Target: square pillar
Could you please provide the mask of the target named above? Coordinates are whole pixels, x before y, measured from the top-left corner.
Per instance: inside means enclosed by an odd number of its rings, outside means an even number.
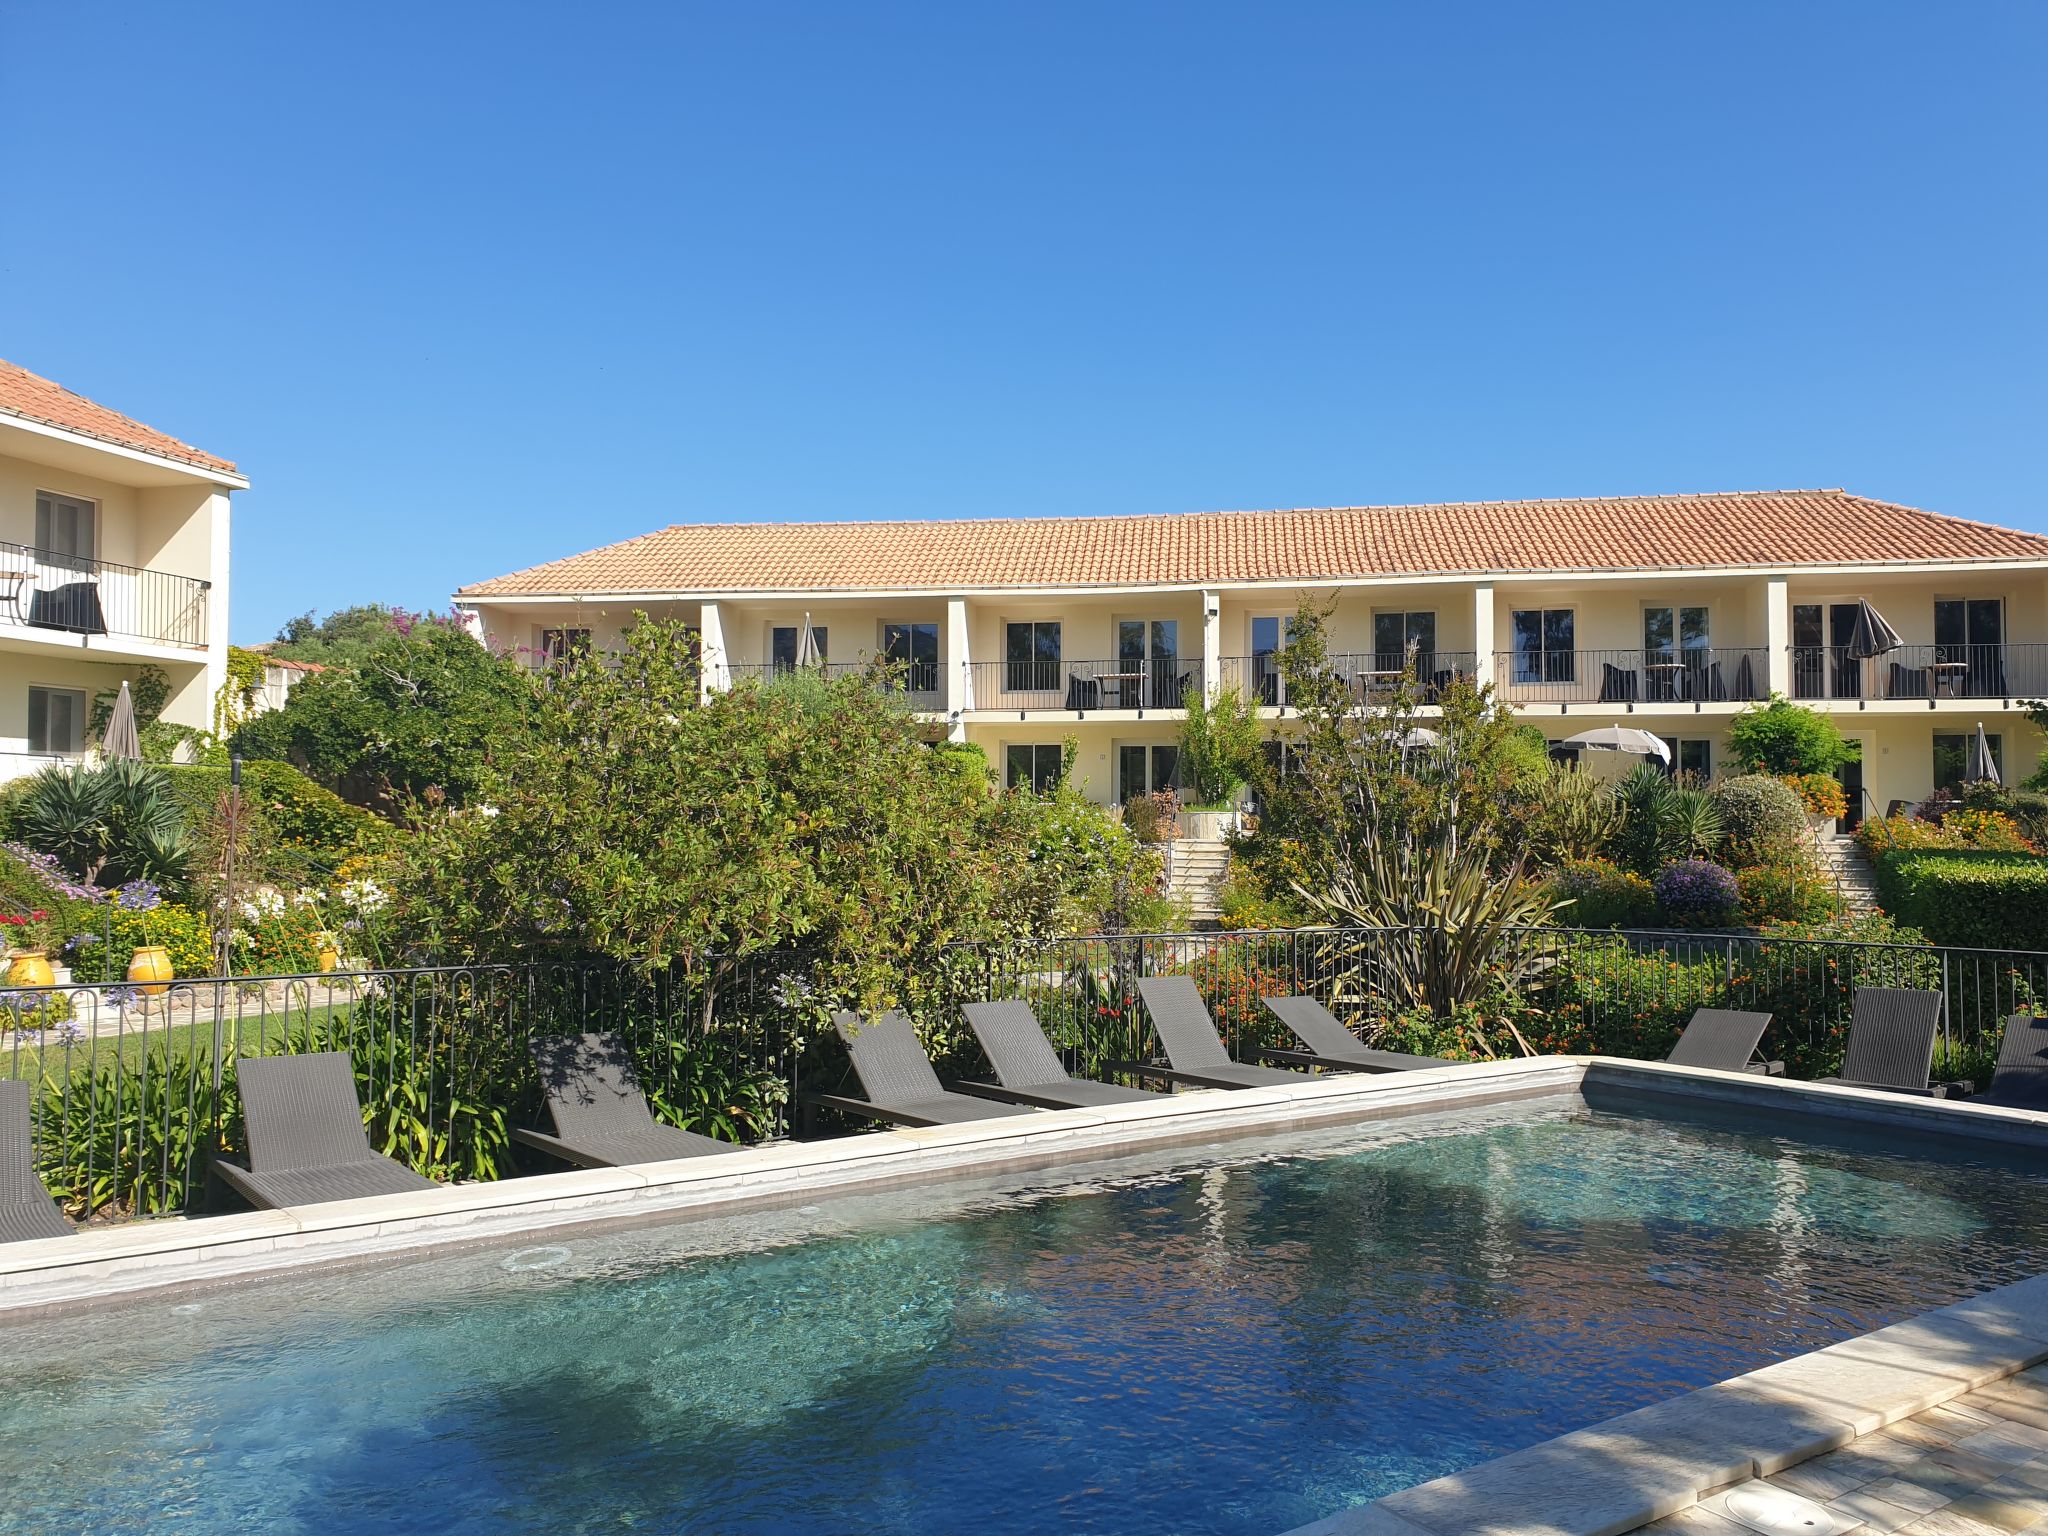
[[[1790,608],[1787,578],[1779,575],[1767,578],[1765,600],[1766,679],[1768,693],[1789,696],[1791,692],[1790,669]]]
[[[721,614],[718,603],[706,602],[701,605],[699,629],[700,647],[700,699],[707,703],[713,693],[729,690],[730,684],[729,662],[723,635]]]
[[[950,741],[961,742],[965,740],[964,713],[974,707],[967,603],[964,598],[954,598],[947,601],[947,627],[943,663],[945,690],[944,704],[948,719]]]
[[[1476,584],[1474,595],[1474,622],[1475,680],[1479,686],[1484,687],[1495,684],[1495,590],[1491,581]]]
[[[1216,592],[1204,590],[1202,594],[1203,631],[1202,682],[1204,700],[1213,703],[1220,690],[1220,655],[1221,643],[1220,598]]]

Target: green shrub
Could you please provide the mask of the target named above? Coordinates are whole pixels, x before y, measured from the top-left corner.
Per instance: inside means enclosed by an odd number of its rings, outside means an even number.
[[[1860,744],[1843,736],[1834,719],[1774,693],[1766,705],[1748,708],[1737,714],[1730,723],[1729,738],[1735,756],[1748,772],[1783,777],[1811,774],[1831,774],[1860,756]]]
[[[1860,985],[1940,990],[1944,981],[1940,954],[1925,946],[1926,935],[1879,912],[1814,923],[1777,922],[1764,925],[1761,943],[1737,949],[1740,961],[1729,977],[1726,1006],[1771,1012],[1774,1021],[1763,1043],[1768,1056],[1785,1060],[1790,1077],[1809,1080],[1838,1073],[1851,1017],[1853,991]]]
[[[1656,917],[1656,900],[1649,881],[1604,859],[1586,859],[1567,864],[1552,881],[1559,900],[1571,903],[1559,912],[1561,922],[1581,928],[1628,928],[1652,926]]]
[[[1709,792],[1720,817],[1734,858],[1743,863],[1760,862],[1773,852],[1796,844],[1805,829],[1805,811],[1799,795],[1782,779],[1760,774],[1745,774],[1722,779]]]
[[[168,1033],[145,1040],[140,1059],[126,1059],[116,1050],[63,1077],[46,1074],[35,1100],[38,1170],[49,1192],[77,1219],[108,1210],[141,1216],[177,1212],[201,1203],[208,1151],[227,1151],[230,1145],[223,1132],[239,1119],[238,1098],[231,1072],[217,1090],[208,1054],[172,1049]]]
[[[1888,852],[1877,861],[1877,884],[1885,910],[1926,932],[1936,943],[1987,948],[2048,950],[2048,857],[2032,854],[1969,849],[1903,850]]]
[[[260,807],[275,834],[281,852],[295,856],[304,865],[304,878],[322,879],[347,857],[386,851],[397,843],[396,828],[373,813],[346,802],[288,763],[253,759],[243,765],[244,801]],[[183,807],[188,822],[213,814],[230,785],[229,769],[196,765],[176,765],[163,770],[171,793]]]
[[[1641,1059],[1662,1059],[1697,1007],[1720,1005],[1725,971],[1718,954],[1694,959],[1659,948],[1638,949],[1625,939],[1589,936],[1568,944],[1534,991],[1536,1016],[1522,1027],[1530,1046],[1545,1054],[1593,1053]]]
[[[1835,889],[1804,853],[1789,851],[1770,861],[1736,871],[1743,920],[1756,927],[1772,921],[1819,922],[1834,914],[1839,906]]]

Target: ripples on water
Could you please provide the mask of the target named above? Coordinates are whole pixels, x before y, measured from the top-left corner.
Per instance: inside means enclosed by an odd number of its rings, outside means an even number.
[[[951,1187],[840,1201],[789,1212],[292,1281],[0,1332],[0,1530],[232,1532],[1273,1532],[1536,1440],[2033,1272],[2048,1253],[2048,1185],[2032,1172],[1851,1144],[1783,1141],[1729,1126],[1586,1108],[1514,1107],[1094,1168],[1081,1188]]]

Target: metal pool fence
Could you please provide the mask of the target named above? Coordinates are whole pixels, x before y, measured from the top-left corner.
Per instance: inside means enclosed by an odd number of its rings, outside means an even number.
[[[332,1049],[350,1052],[376,1144],[436,1177],[496,1177],[514,1168],[505,1131],[543,1114],[527,1048],[534,1035],[605,1029],[627,1036],[659,1111],[715,1133],[750,1139],[788,1134],[801,1088],[845,1087],[844,1057],[828,1025],[833,1001],[815,956],[768,954],[656,974],[602,962],[540,962],[181,982],[155,995],[122,985],[0,989],[0,1073],[34,1084],[39,1160],[47,1182],[76,1211],[175,1212],[204,1203],[209,1160],[241,1144],[233,1062],[243,1056]],[[1821,1076],[1837,1065],[1856,987],[1905,986],[1941,991],[1945,1000],[1939,1074],[1982,1077],[2004,1016],[2048,999],[2048,954],[1682,932],[1543,929],[1510,932],[1498,954],[1516,978],[1496,996],[1534,1049],[1660,1057],[1696,1006],[1750,1007],[1775,1015],[1764,1046],[1797,1076]],[[1105,1075],[1109,1063],[1154,1053],[1134,980],[1149,973],[1192,975],[1233,1052],[1280,1042],[1261,995],[1303,992],[1409,1031],[1428,1027],[1402,990],[1417,973],[1424,930],[1399,928],[1128,935],[944,948],[905,970],[900,991],[946,1075],[976,1075],[986,1068],[958,1009],[977,997],[1026,997],[1077,1075]]]

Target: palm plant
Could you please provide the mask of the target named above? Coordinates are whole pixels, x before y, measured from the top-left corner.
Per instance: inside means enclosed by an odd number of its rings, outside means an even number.
[[[143,878],[160,885],[182,880],[189,860],[189,844],[181,809],[160,769],[133,760],[117,759],[99,767],[69,766],[48,768],[32,782],[20,810],[22,839],[31,849],[54,856],[69,873],[91,884],[116,885]]]

